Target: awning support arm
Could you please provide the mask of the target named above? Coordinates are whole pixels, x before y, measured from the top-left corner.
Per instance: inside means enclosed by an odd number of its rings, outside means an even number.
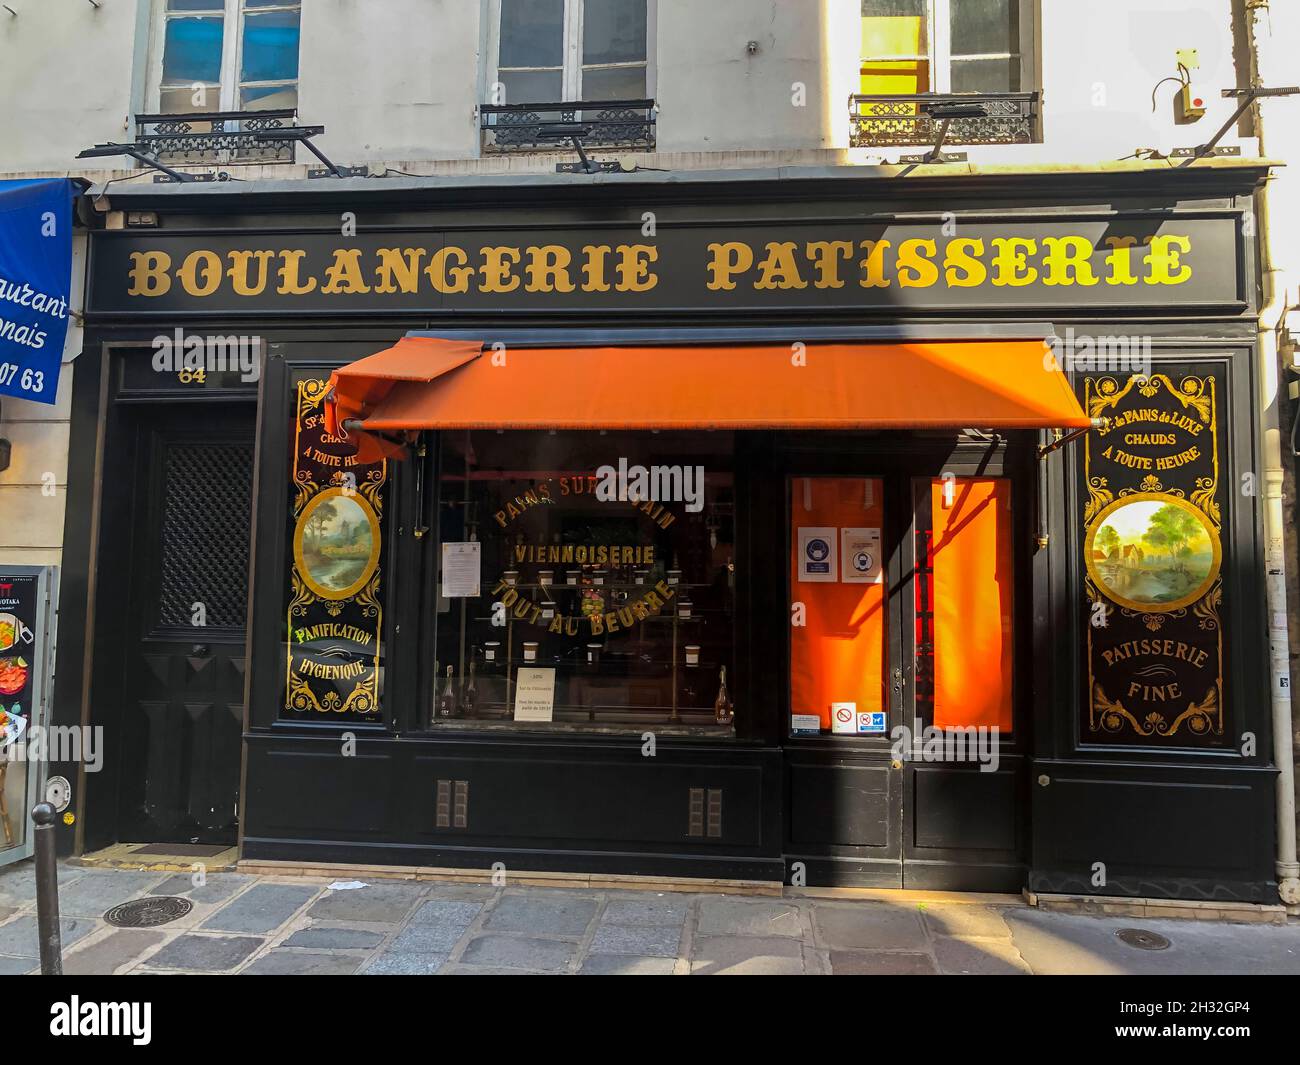
[[[340,423],[342,428],[350,432],[362,431],[367,433],[371,436],[382,440],[402,449],[409,449],[411,445],[411,440],[376,430],[367,430],[362,419],[353,419],[345,419]]]
[[[1105,428],[1109,422],[1109,418],[1092,418],[1092,426],[1077,429],[1045,445],[1040,445],[1037,453],[1040,460],[1049,454],[1063,447],[1093,430]]]

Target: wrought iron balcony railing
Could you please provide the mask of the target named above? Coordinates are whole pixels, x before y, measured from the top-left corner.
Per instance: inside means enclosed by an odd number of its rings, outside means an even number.
[[[568,149],[577,127],[584,148],[619,148],[637,150],[653,150],[655,146],[655,101],[647,99],[624,100],[488,105],[480,106],[482,150],[490,153]]]
[[[1035,138],[1040,93],[1036,92],[1009,93],[917,94],[909,95],[855,94],[848,99],[852,147],[879,147],[935,144],[944,121],[943,110],[976,106],[983,108],[984,115],[951,117],[944,142],[950,146],[1031,143]]]
[[[266,163],[293,163],[295,140],[262,139],[254,134],[279,128],[296,127],[296,112],[293,108],[273,110],[136,115],[137,131],[136,142],[145,154],[164,163],[197,165],[210,164],[232,165]]]

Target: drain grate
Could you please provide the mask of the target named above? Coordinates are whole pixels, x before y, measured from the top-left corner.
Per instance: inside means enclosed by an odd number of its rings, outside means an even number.
[[[111,908],[103,916],[110,925],[126,928],[146,928],[159,926],[183,917],[192,910],[192,902],[181,897],[158,896],[133,900]]]
[[[1118,938],[1127,945],[1143,950],[1154,951],[1167,949],[1171,944],[1169,939],[1159,934],[1149,930],[1137,928],[1128,928],[1119,930],[1115,933]]]

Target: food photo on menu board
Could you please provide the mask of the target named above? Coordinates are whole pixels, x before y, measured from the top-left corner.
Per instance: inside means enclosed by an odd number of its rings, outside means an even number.
[[[25,697],[31,681],[31,649],[34,643],[35,634],[29,624],[12,611],[17,608],[22,597],[10,598],[15,588],[9,585],[10,594],[0,596],[0,602],[11,609],[0,612],[0,748],[6,747],[16,741],[26,729],[29,705]]]

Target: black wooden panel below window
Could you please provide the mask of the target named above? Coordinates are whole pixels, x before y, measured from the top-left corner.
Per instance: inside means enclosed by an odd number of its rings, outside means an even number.
[[[959,769],[936,765],[916,767],[911,814],[913,822],[913,846],[918,849],[931,848],[1015,852],[1017,843],[1016,774],[1012,772],[982,772],[968,768]]]
[[[817,845],[887,847],[890,843],[889,820],[889,769],[885,767],[792,765],[790,769],[791,841],[794,845]]]

